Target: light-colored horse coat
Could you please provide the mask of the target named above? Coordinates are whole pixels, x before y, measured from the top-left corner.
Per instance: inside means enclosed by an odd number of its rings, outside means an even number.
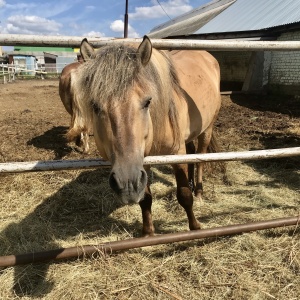
[[[72,74],[72,87],[78,96],[75,110],[82,120],[78,130],[83,130],[86,123],[92,120],[96,144],[101,156],[111,161],[112,167],[109,182],[112,188],[120,197],[124,203],[139,203],[142,210],[144,235],[154,235],[154,230],[151,214],[152,197],[143,165],[143,158],[148,155],[184,154],[190,151],[187,145],[191,145],[197,139],[197,152],[205,153],[211,141],[213,126],[220,107],[220,73],[217,61],[207,51],[159,51],[153,48],[149,39],[145,37],[142,43],[137,47],[116,45],[103,47],[93,59],[85,63]],[[177,184],[177,198],[187,213],[190,229],[199,229],[200,225],[193,213],[193,196],[189,185],[188,170],[187,165],[179,164],[173,166]],[[202,166],[199,166],[198,183],[202,186]],[[82,43],[82,54],[86,43]]]

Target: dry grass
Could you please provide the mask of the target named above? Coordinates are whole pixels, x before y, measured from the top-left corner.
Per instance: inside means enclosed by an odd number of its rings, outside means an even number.
[[[300,299],[300,227],[294,227],[274,229],[222,238],[201,240],[135,249],[110,255],[78,260],[10,267],[0,269],[0,299],[140,299],[289,299]],[[141,228],[141,214],[138,206],[121,206],[107,184],[108,169],[0,175],[0,255],[16,254],[78,245],[93,244],[139,236]],[[299,158],[252,162],[230,162],[226,168],[230,184],[224,184],[219,173],[205,177],[205,193],[202,201],[195,199],[195,213],[205,228],[299,215],[300,211],[300,181]],[[169,166],[152,169],[152,191],[154,196],[153,213],[154,223],[158,234],[188,230],[186,215],[175,199],[175,182]],[[264,141],[259,134],[244,132],[246,139],[242,143],[242,137],[237,128],[233,126],[226,130],[220,125],[218,129],[223,147],[240,150],[259,147],[256,141]],[[300,119],[295,117],[288,129],[295,139],[300,139],[294,131]]]
[[[256,299],[297,299],[300,294],[300,253],[299,228],[275,229],[229,237],[137,249],[104,257],[64,262],[4,268],[1,272],[1,280],[0,299],[30,298],[35,297],[43,299]],[[124,239],[137,236],[141,226],[139,206],[119,206],[106,183],[107,170],[92,170],[90,171],[51,172],[2,176],[0,198],[1,207],[0,252],[4,255],[36,251],[77,245],[96,244],[104,241]],[[195,203],[195,210],[205,228],[295,215],[299,214],[299,173],[292,175],[291,182],[288,177],[281,182],[276,182],[268,176],[259,174],[253,167],[243,163],[229,163],[228,172],[232,186],[224,185],[220,179],[211,177],[206,180],[204,201]],[[186,216],[176,202],[175,195],[174,180],[167,167],[161,169],[154,169],[152,190],[155,198],[153,212],[157,233],[164,233],[187,230]],[[285,181],[295,186],[290,188]]]

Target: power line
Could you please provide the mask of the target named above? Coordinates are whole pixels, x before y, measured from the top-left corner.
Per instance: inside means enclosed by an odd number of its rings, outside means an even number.
[[[160,6],[169,19],[172,20],[171,18],[167,13],[161,4],[159,0],[156,0],[157,2]]]

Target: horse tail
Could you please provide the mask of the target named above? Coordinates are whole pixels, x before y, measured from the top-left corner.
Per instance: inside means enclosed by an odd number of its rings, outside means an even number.
[[[215,132],[213,130],[212,135],[207,151],[209,153],[216,153],[221,152],[221,148],[218,142],[217,136]],[[228,183],[226,162],[221,161],[216,162],[212,163],[212,169],[214,169],[216,168],[220,170],[223,176],[222,175],[224,184],[225,183]]]
[[[217,137],[215,132],[213,130],[210,142],[208,146],[207,152],[210,153],[215,153],[220,152],[220,148]]]

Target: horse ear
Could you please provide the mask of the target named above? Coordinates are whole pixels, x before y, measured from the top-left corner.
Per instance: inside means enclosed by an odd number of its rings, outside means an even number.
[[[151,57],[152,51],[152,44],[149,38],[145,35],[142,42],[139,46],[138,48],[138,52],[140,55],[141,61],[144,66],[148,63]]]
[[[84,61],[89,60],[91,57],[95,52],[95,50],[92,45],[88,42],[86,38],[84,38],[81,43],[80,48],[80,52],[82,57]]]

